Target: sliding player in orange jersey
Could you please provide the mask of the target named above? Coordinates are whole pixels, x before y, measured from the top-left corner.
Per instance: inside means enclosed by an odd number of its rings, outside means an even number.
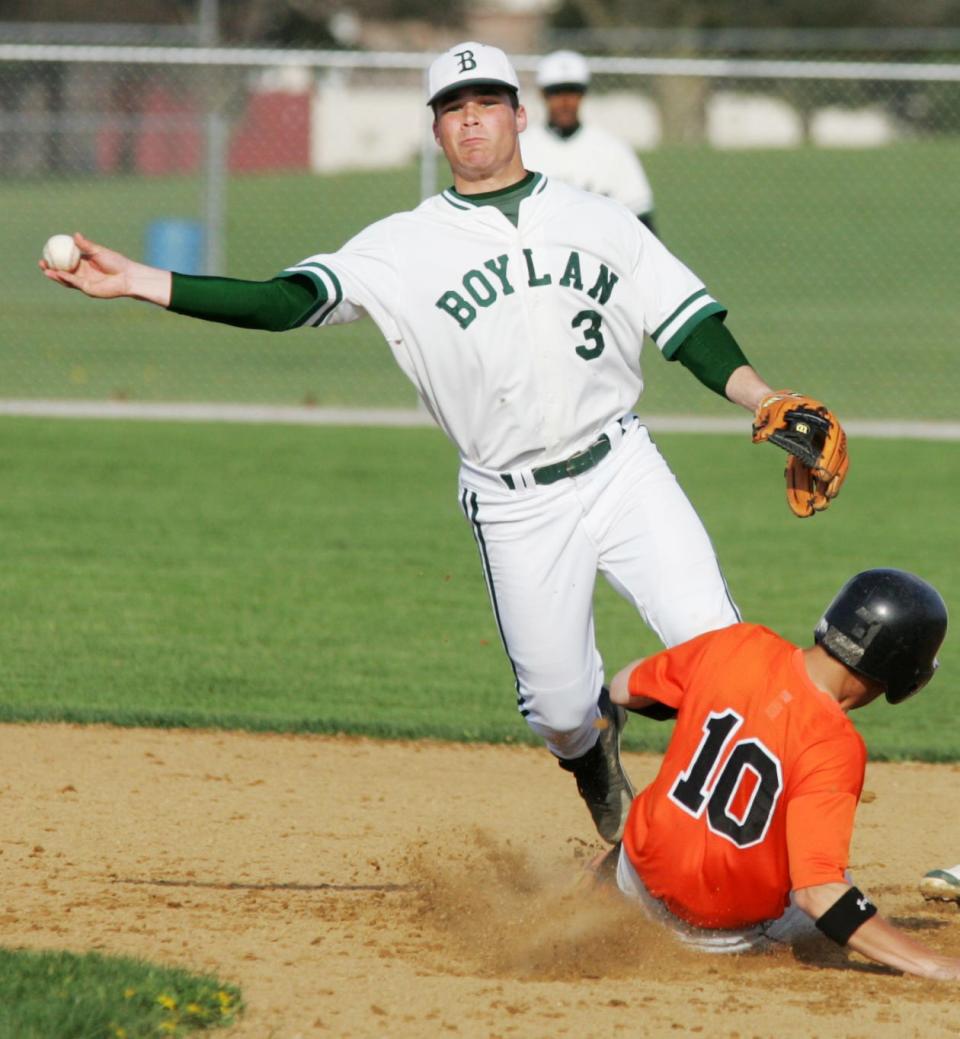
[[[867,570],[844,584],[815,629],[815,644],[802,650],[760,625],[739,624],[702,635],[623,669],[610,684],[613,702],[655,718],[676,716],[676,726],[657,777],[632,803],[616,868],[619,889],[691,945],[713,952],[741,952],[773,942],[787,943],[818,931],[872,959],[906,972],[937,979],[960,979],[960,959],[939,955],[885,921],[847,875],[850,838],[864,776],[867,749],[846,714],[882,695],[896,705],[920,690],[933,675],[948,621],[944,601],[932,586],[904,570]]]

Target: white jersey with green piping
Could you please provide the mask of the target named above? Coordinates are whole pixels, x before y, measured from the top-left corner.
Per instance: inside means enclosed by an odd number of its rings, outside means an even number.
[[[527,168],[541,171],[551,177],[559,179],[579,188],[607,196],[620,202],[638,216],[650,213],[654,208],[653,191],[641,161],[626,143],[600,127],[586,124],[564,138],[545,126],[529,126],[520,136],[521,155]]]
[[[313,255],[286,269],[284,275],[307,275],[316,287],[318,304],[301,324],[318,326],[353,321],[365,313],[372,317],[426,406],[469,463],[496,470],[543,465],[568,456],[590,443],[602,428],[634,405],[643,388],[640,357],[645,332],[669,358],[699,322],[725,310],[706,290],[702,282],[621,204],[538,174],[532,177],[512,223],[492,195],[468,197],[450,189],[428,199],[413,211],[396,214],[368,227],[334,253]]]

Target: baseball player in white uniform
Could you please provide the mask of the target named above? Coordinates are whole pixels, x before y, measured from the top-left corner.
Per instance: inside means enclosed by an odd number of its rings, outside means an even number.
[[[678,357],[706,384],[751,411],[770,390],[748,364],[721,320],[725,308],[624,206],[523,168],[518,141],[526,122],[514,69],[501,49],[466,41],[437,58],[428,72],[435,135],[452,168],[454,185],[415,208],[370,225],[335,253],[310,255],[265,282],[186,276],[136,263],[77,234],[83,261],[73,274],[40,265],[49,278],[93,296],[141,298],[182,314],[254,328],[324,327],[370,315],[434,419],[459,449],[459,500],[478,547],[496,621],[515,676],[518,710],[575,779],[602,837],[618,841],[633,792],[619,761],[619,736],[625,714],[610,704],[594,633],[593,588],[599,570],[669,646],[739,619],[702,524],[632,407],[643,388],[639,355],[645,332],[668,358]]]
[[[521,149],[526,167],[565,181],[577,187],[614,198],[628,208],[653,231],[654,192],[641,162],[634,151],[624,140],[595,125],[584,125],[580,120],[581,104],[591,82],[591,72],[587,60],[576,51],[560,50],[545,56],[538,66],[536,80],[546,106],[547,124],[528,126],[521,139]]]

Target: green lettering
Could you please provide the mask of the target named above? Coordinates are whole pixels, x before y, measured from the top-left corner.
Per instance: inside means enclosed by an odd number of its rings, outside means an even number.
[[[513,293],[514,289],[507,279],[506,273],[508,262],[508,257],[506,253],[495,259],[485,261],[484,266],[497,276],[500,281],[504,295],[508,295]]]
[[[444,293],[436,303],[437,307],[451,315],[457,322],[462,329],[466,329],[473,321],[477,313],[476,308],[469,303],[457,292],[451,290]]]
[[[464,287],[478,305],[482,307],[487,307],[492,304],[497,297],[496,290],[486,277],[481,271],[475,269],[467,272],[463,279]]]
[[[538,276],[534,266],[532,252],[530,248],[525,248],[523,251],[526,262],[528,274],[528,285],[532,287],[547,285],[552,283],[552,278],[550,274],[546,274],[542,276]]]
[[[593,310],[584,310],[577,314],[571,323],[572,327],[579,328],[583,325],[588,325],[583,335],[595,345],[591,347],[584,344],[579,345],[574,349],[578,355],[588,361],[597,358],[603,352],[605,345],[604,339],[601,331],[602,321],[601,315]]]
[[[571,251],[564,273],[559,282],[561,286],[573,288],[581,291],[583,287],[581,277],[580,261],[579,254],[575,251]]]
[[[613,273],[603,264],[601,264],[599,273],[595,284],[588,293],[590,297],[596,300],[601,304],[605,304],[608,300],[613,289],[619,278],[618,274]]]

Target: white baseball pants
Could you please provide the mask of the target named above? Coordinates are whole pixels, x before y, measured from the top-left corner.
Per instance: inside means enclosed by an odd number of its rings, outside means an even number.
[[[605,430],[613,445],[608,455],[589,471],[545,486],[536,485],[527,470],[513,474],[516,489],[509,489],[500,474],[463,462],[460,471],[460,503],[476,537],[495,618],[516,678],[517,700],[521,714],[557,757],[571,759],[586,753],[596,741],[597,702],[603,681],[603,665],[595,640],[593,599],[596,576],[600,571],[668,647],[739,620],[738,611],[728,592],[712,546],[699,517],[636,415],[612,422]]]

